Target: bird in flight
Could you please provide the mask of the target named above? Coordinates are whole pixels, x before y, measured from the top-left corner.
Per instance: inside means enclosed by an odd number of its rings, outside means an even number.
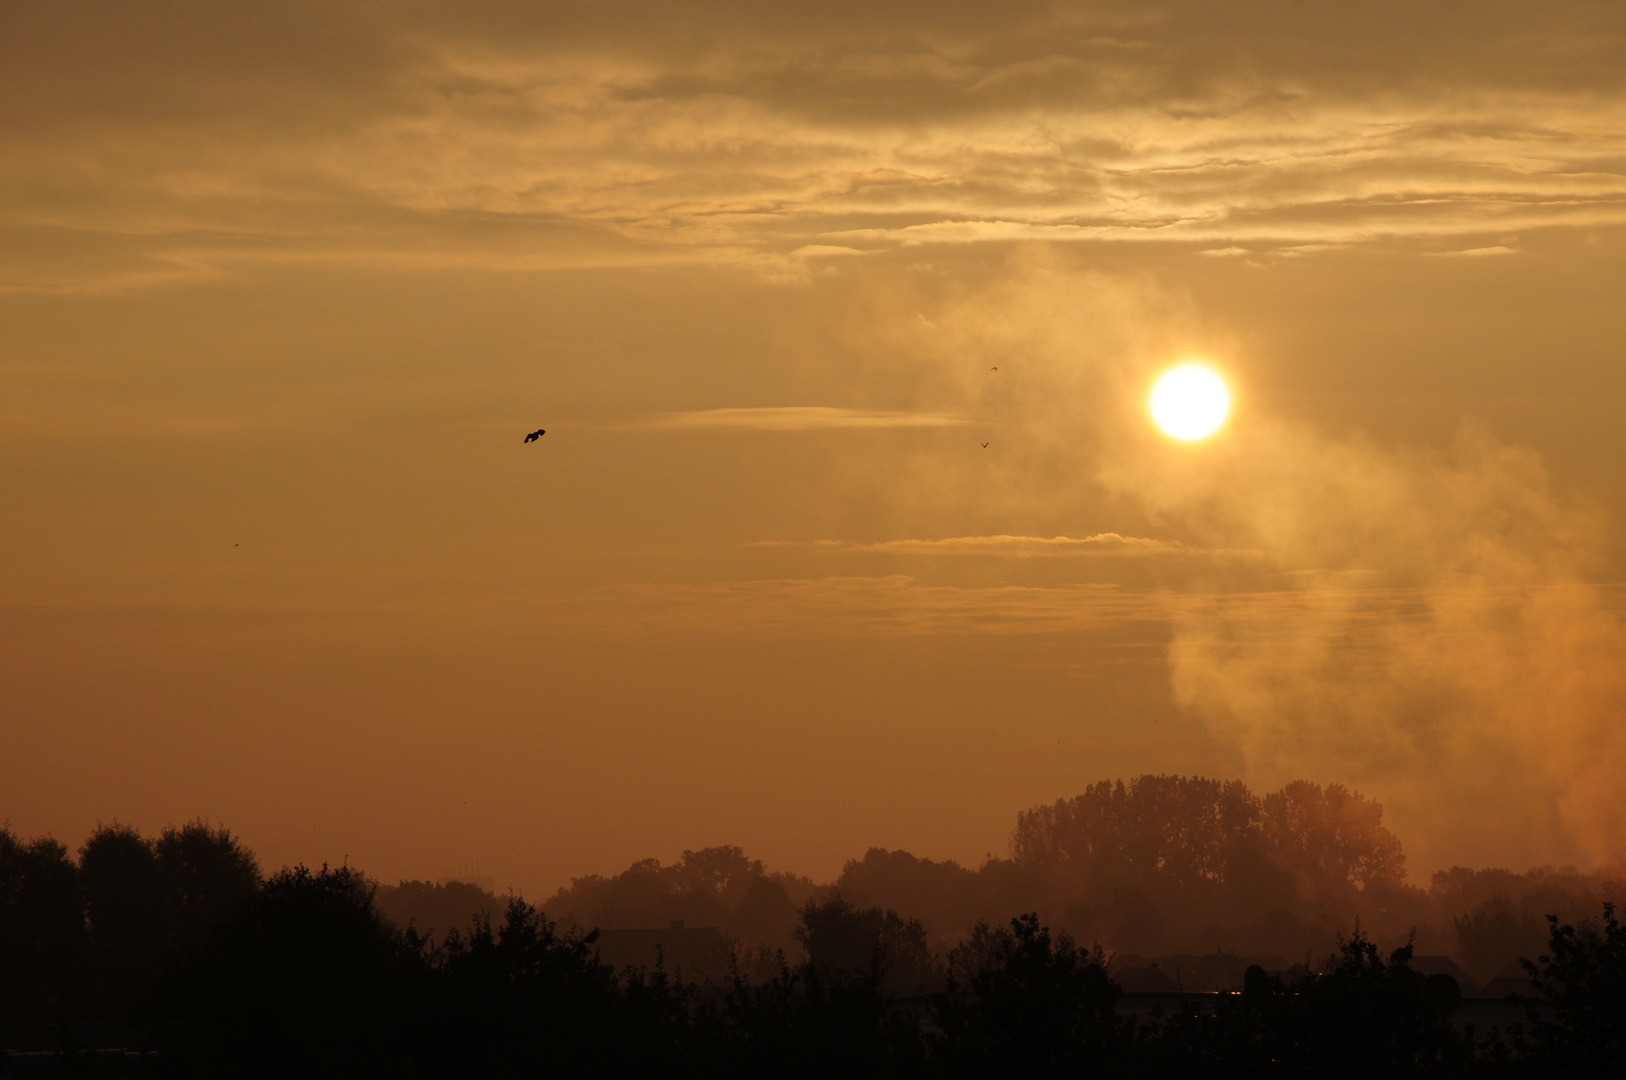
[[[981,445],[983,448],[987,448],[990,444],[987,442],[982,442]]]
[[[997,372],[999,367],[995,366],[991,368],[991,371],[996,372]]]
[[[545,429],[539,429],[525,436],[524,443],[528,444],[537,440],[545,434]]]

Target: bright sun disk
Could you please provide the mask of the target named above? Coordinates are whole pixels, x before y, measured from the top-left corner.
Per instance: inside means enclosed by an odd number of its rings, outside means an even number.
[[[1201,363],[1186,363],[1170,369],[1155,383],[1150,400],[1151,414],[1158,427],[1175,439],[1194,440],[1210,435],[1222,425],[1230,410],[1230,396],[1227,386],[1216,372]]]

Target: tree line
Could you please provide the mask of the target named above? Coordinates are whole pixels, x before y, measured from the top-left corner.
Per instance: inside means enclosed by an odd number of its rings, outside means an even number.
[[[145,1025],[155,1073],[178,1075],[509,1075],[626,1067],[817,1075],[1150,1075],[1241,1066],[1270,1075],[1599,1075],[1620,1065],[1626,1014],[1626,936],[1606,899],[1617,886],[1593,874],[1450,870],[1422,889],[1404,884],[1404,855],[1373,801],[1341,788],[1299,783],[1258,798],[1238,783],[1175,776],[1093,784],[1079,796],[1019,814],[1008,855],[974,869],[873,848],[828,885],[769,869],[735,846],[686,851],[675,865],[645,859],[618,876],[578,878],[539,907],[463,885],[379,887],[354,869],[287,869],[265,876],[251,852],[226,830],[196,821],[149,838],[126,826],[102,826],[74,853],[50,837],[26,841],[0,828],[0,1023],[122,1021]],[[1327,949],[1278,970],[1252,966],[1236,990],[1150,1016],[1124,1008],[1125,932],[1144,934],[1151,918],[1166,942],[1270,922],[1325,928]],[[1418,911],[1445,919],[1462,944],[1518,939],[1524,949],[1520,985],[1542,996],[1519,1029],[1477,1033],[1453,1022],[1457,984],[1413,970]],[[674,920],[726,928],[736,946],[727,973],[700,982],[662,964],[616,971],[599,960],[599,928],[663,927]]]
[[[67,1020],[106,1021],[130,1019],[152,998],[162,973],[195,964],[214,942],[218,931],[263,889],[261,870],[253,854],[225,829],[195,821],[149,840],[125,825],[100,826],[72,858],[66,846],[47,836],[24,843],[8,829],[0,828],[0,1023]]]
[[[795,956],[797,911],[808,901],[840,898],[859,907],[895,910],[922,923],[932,951],[944,954],[981,922],[999,923],[1014,912],[1037,912],[1048,926],[1113,953],[1120,970],[1140,959],[1216,952],[1320,964],[1358,920],[1369,936],[1392,947],[1411,940],[1418,955],[1454,956],[1480,987],[1517,969],[1518,958],[1537,955],[1548,937],[1548,913],[1576,923],[1626,891],[1607,875],[1546,867],[1521,873],[1456,867],[1436,873],[1426,886],[1407,883],[1404,847],[1382,821],[1382,804],[1343,787],[1298,781],[1259,796],[1239,782],[1194,777],[1150,775],[1089,785],[1080,795],[1021,812],[1012,830],[1009,853],[973,867],[877,847],[846,863],[837,880],[825,883],[766,867],[736,846],[686,851],[675,864],[643,859],[619,874],[576,877],[541,905],[565,925],[582,929],[668,926],[672,920],[721,928],[737,940],[748,967],[780,948]],[[423,906],[419,928],[449,926]],[[402,904],[402,924],[414,912]]]
[[[168,968],[140,1013],[152,1031],[146,1068],[156,1075],[195,1077],[523,1076],[682,1070],[720,1075],[930,1077],[1171,1076],[1218,1070],[1281,1077],[1619,1076],[1626,1001],[1626,932],[1607,906],[1600,922],[1577,929],[1552,920],[1549,952],[1530,964],[1530,975],[1550,1005],[1532,1004],[1527,1024],[1508,1032],[1477,1033],[1451,1024],[1452,989],[1414,975],[1407,946],[1386,955],[1357,931],[1345,939],[1328,970],[1284,979],[1253,967],[1242,990],[1145,1018],[1125,1013],[1103,953],[1053,933],[1031,912],[999,926],[983,923],[947,955],[941,987],[926,993],[889,990],[888,974],[897,957],[919,951],[919,935],[895,914],[855,908],[839,900],[805,905],[798,925],[810,957],[758,983],[739,975],[696,986],[656,969],[615,971],[597,961],[594,932],[563,931],[533,906],[511,897],[502,914],[437,941],[396,927],[378,912],[372,885],[355,869],[281,870],[259,884],[199,950]]]

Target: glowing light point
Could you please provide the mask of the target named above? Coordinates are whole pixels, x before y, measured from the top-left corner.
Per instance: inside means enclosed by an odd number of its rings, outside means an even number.
[[[1218,429],[1226,420],[1230,407],[1230,395],[1225,383],[1215,371],[1201,364],[1186,363],[1169,370],[1157,381],[1150,398],[1151,415],[1158,427],[1173,438],[1188,441],[1204,438]]]

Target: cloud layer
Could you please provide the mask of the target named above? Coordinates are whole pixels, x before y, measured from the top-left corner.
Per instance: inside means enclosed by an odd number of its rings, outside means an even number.
[[[265,16],[187,5],[9,5],[0,73],[5,288],[42,290],[121,287],[224,274],[246,263],[322,262],[530,268],[668,264],[696,260],[795,275],[832,255],[984,241],[1174,242],[1260,253],[1375,242],[1467,251],[1509,246],[1498,238],[1552,225],[1593,227],[1626,221],[1626,119],[1619,54],[1626,45],[1626,18],[1615,3],[1478,4],[1471,15],[1401,3],[1362,4],[1359,16],[1277,0],[1216,7],[1192,2],[1002,5],[998,17],[973,5],[715,5],[678,11],[659,4],[478,4],[385,13],[366,4],[286,5]]]

